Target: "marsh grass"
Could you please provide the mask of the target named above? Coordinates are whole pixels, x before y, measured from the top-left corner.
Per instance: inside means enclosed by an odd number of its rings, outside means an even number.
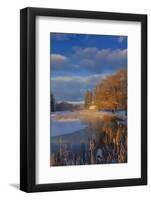
[[[65,119],[80,119],[81,123],[87,124],[87,128],[72,134],[60,137],[61,139],[56,145],[58,145],[58,150],[51,152],[51,156],[52,154],[50,165],[54,166],[71,165],[99,164],[112,163],[118,163],[127,162],[127,127],[123,125],[118,124],[119,117],[115,115],[105,115],[101,116],[99,112],[87,110],[82,110],[84,111],[80,111],[64,116],[59,116],[58,120]]]

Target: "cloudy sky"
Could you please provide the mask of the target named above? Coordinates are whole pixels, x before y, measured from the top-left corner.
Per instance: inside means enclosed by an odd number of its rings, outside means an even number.
[[[51,85],[51,89],[55,97],[56,101],[62,101],[79,102],[83,101],[85,90],[91,90],[107,76],[114,73],[119,69],[127,66],[127,37],[125,36],[94,35],[82,34],[51,33],[50,34],[50,51]]]

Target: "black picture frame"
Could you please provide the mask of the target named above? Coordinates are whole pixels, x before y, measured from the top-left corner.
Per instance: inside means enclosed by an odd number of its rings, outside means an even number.
[[[20,13],[20,190],[27,192],[38,192],[49,191],[81,189],[98,188],[143,185],[147,185],[147,15],[139,14],[132,14],[104,12],[84,11],[57,9],[39,8],[35,8],[29,7],[21,10]],[[35,103],[36,99],[35,90],[36,87],[35,82],[36,78],[35,71],[36,73],[35,56],[35,20],[37,16],[49,16],[71,18],[96,19],[138,22],[142,23],[141,24],[141,156],[141,178],[124,179],[116,180],[109,180],[91,181],[79,182],[48,184],[36,184],[35,179],[36,169],[35,156],[36,152],[35,147],[36,146],[35,139],[36,135],[35,122],[35,110],[36,112]]]

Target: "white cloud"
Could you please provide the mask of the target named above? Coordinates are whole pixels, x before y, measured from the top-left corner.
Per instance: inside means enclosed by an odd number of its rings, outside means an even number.
[[[73,49],[76,57],[77,56],[80,58],[85,58],[85,59],[90,57],[91,55],[91,57],[95,56],[96,52],[97,54],[98,49],[94,47],[90,48],[83,48],[77,46],[73,47]]]
[[[93,60],[87,59],[83,59],[81,60],[79,65],[81,66],[88,67],[93,67],[95,63],[95,61]]]
[[[107,75],[108,74],[94,74],[90,76],[84,76],[86,77],[80,76],[62,76],[52,77],[51,80],[51,85],[52,89],[57,101],[82,101],[86,90],[89,89],[93,90],[97,84],[101,82]]]
[[[86,70],[90,71],[92,73],[101,73],[105,71],[106,70],[111,70],[109,71],[115,70],[121,67],[122,66],[126,66],[127,64],[127,49],[109,49],[111,48],[105,49],[100,49],[102,50],[95,48],[84,48],[76,47],[72,49],[74,49],[75,53],[74,55],[79,59],[79,63],[80,67],[82,67]]]
[[[60,76],[52,77],[51,80],[54,81],[70,82],[74,81],[76,82],[87,83],[92,81],[93,82],[97,80],[98,82],[98,80],[100,81],[105,78],[108,74],[92,74],[94,75],[84,76],[75,76],[77,75],[73,76]]]
[[[77,71],[79,68],[79,66],[71,62],[71,60],[66,56],[59,54],[51,54],[50,56],[51,70],[52,70],[58,73],[69,74],[69,73]]]
[[[73,47],[73,54],[69,57],[66,56],[61,54],[51,54],[50,58],[51,66],[52,71],[59,75],[64,75],[66,76],[70,74],[70,75],[74,75],[79,74],[81,70],[82,71],[86,74],[96,74],[105,73],[106,71],[111,72],[113,72],[124,66],[126,67],[127,65],[127,49],[109,49],[111,48],[106,49],[90,48]],[[72,62],[75,61],[76,59],[76,64]]]
[[[111,63],[122,61],[127,58],[127,49],[114,49],[116,50],[108,49],[105,49],[101,50],[97,52],[97,57],[96,55],[97,59],[99,59],[101,61],[100,59],[105,60],[107,61],[105,62],[109,62]]]
[[[60,54],[51,54],[51,61],[54,62],[67,62],[68,60],[69,59],[65,56]]]
[[[104,60],[105,59],[106,59],[110,58],[110,61],[112,57],[113,60],[117,59],[120,60],[118,59],[126,58],[127,54],[127,49],[109,49],[111,48],[101,49],[102,50],[95,48],[81,48],[76,47],[75,49],[74,47],[75,55],[79,57],[79,58],[83,58],[85,60],[90,60],[88,59],[93,58],[97,59],[100,58]]]

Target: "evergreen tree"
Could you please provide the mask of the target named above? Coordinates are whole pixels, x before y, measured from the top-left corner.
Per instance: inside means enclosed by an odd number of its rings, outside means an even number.
[[[55,110],[55,99],[53,94],[51,92],[51,112],[54,112]]]
[[[93,100],[93,95],[91,91],[87,90],[85,94],[85,108],[90,108],[88,107],[92,104]]]

